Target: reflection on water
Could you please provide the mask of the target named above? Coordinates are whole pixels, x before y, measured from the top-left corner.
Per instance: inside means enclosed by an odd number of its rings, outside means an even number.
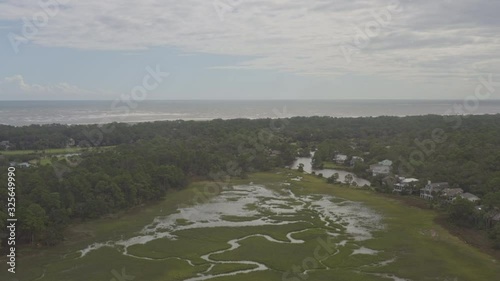
[[[303,169],[305,172],[310,173],[314,171],[317,174],[322,173],[325,178],[330,177],[336,173],[338,173],[339,177],[339,181],[344,182],[345,178],[349,174],[353,176],[353,182],[356,182],[358,186],[371,185],[369,181],[358,177],[355,174],[345,171],[333,169],[312,169],[312,157],[301,157],[296,160],[292,165],[292,169],[297,169],[300,163],[304,165]]]

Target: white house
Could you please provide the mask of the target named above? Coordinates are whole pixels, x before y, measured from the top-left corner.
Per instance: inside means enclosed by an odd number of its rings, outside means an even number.
[[[373,176],[382,175],[389,175],[391,170],[391,167],[389,166],[377,164],[374,164],[370,166],[370,171],[371,171]]]
[[[344,164],[348,157],[347,155],[341,154],[337,154],[334,158],[333,160],[337,163],[340,164]]]
[[[412,178],[408,178],[400,177],[398,178],[399,182],[395,184],[394,183],[394,187],[393,192],[402,192],[411,187],[419,181],[418,179]],[[410,193],[412,193],[411,190],[410,188]]]
[[[363,163],[364,161],[365,160],[361,157],[357,156],[354,156],[352,157],[350,162],[351,166],[356,166],[354,165],[358,162]]]

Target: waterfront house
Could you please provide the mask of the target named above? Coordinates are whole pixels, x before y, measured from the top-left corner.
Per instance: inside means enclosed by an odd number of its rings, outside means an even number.
[[[419,180],[414,178],[408,178],[400,177],[399,176],[398,181],[394,186],[393,192],[401,193],[404,192],[413,193],[413,188],[415,185]]]
[[[344,164],[348,157],[347,155],[341,154],[337,154],[334,158],[333,160],[338,164]]]
[[[447,188],[449,188],[449,182],[432,183],[430,180],[427,185],[422,189],[420,191],[420,197],[426,199],[431,200],[435,198],[433,197],[442,191]]]
[[[452,202],[456,197],[461,195],[462,193],[463,195],[463,190],[460,188],[444,188],[441,193],[441,197],[448,202]]]
[[[350,162],[351,167],[352,166],[355,166],[356,163],[363,163],[364,161],[365,160],[361,157],[357,156],[353,156]]]
[[[374,164],[370,166],[370,170],[372,173],[372,174],[374,177],[380,175],[389,175],[391,170],[391,167],[389,166],[378,164]]]

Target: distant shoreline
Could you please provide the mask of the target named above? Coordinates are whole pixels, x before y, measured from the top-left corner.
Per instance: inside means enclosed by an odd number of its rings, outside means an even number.
[[[227,121],[232,120],[244,119],[249,120],[258,120],[275,119],[279,119],[280,117],[251,118],[250,118],[242,117],[238,118],[208,118],[186,119],[157,119],[134,121],[115,121],[99,123],[57,123],[53,122],[43,123],[36,123],[16,125],[0,122],[0,125],[6,126],[21,127],[29,126],[34,125],[45,126],[52,125],[75,126],[98,125],[104,125],[116,123],[121,124],[126,124],[133,125],[145,123],[164,122],[170,122],[183,121],[187,122],[191,121],[198,122],[208,122],[213,121],[218,119]],[[353,119],[376,118],[383,117],[406,118],[415,117],[436,116],[440,116],[444,117],[449,116],[491,116],[500,115],[500,113],[496,113],[488,114],[479,113],[477,114],[447,115],[431,114],[398,116],[392,115],[366,116],[297,116],[283,117],[284,119],[293,118],[321,118],[344,119]]]
[[[491,115],[500,114],[500,100],[482,101],[473,107],[462,100],[266,100],[212,100],[208,101],[198,100],[168,100],[156,101],[148,100],[143,102],[107,101],[5,101],[0,103],[0,124],[18,126],[52,124],[81,125],[119,123],[135,124],[147,122],[183,120],[188,121],[208,121],[218,119],[228,120],[237,119],[275,119],[280,118],[325,116],[335,118],[366,118],[383,116],[400,117],[436,115],[440,116],[457,115]]]

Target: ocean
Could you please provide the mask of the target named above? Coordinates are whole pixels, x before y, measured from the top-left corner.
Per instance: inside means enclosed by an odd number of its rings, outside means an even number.
[[[111,101],[0,101],[0,124],[19,126],[35,124],[89,124],[119,122],[134,123],[167,120],[201,120],[247,118],[251,119],[264,118],[279,118],[299,116],[363,117],[390,116],[410,116],[434,114],[441,115],[472,114],[495,114],[500,113],[500,100],[482,101],[478,104],[466,103],[462,100],[286,100],[230,101],[217,100],[207,101],[150,101],[136,102],[128,105],[124,103],[115,103]]]

